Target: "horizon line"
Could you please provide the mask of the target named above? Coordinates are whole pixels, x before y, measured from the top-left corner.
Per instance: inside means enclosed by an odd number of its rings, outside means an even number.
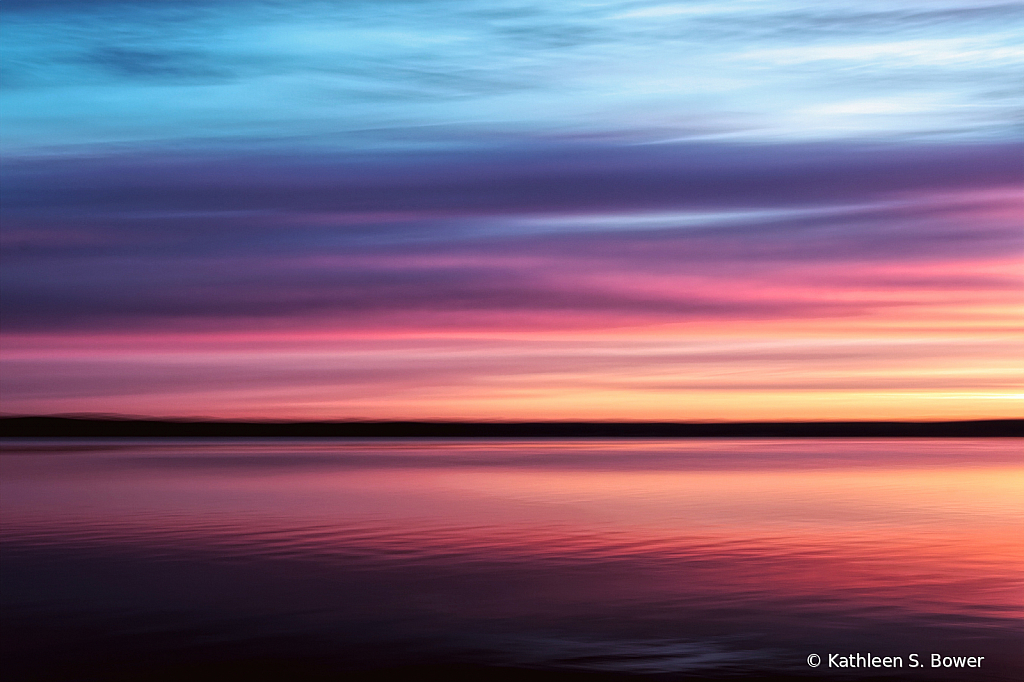
[[[813,421],[763,422],[517,421],[388,420],[286,421],[256,421],[201,419],[144,419],[121,416],[22,416],[0,415],[0,438],[130,438],[219,437],[258,438],[272,437],[381,438],[598,438],[803,437],[876,437],[1024,437],[1024,419],[987,419],[931,421]]]

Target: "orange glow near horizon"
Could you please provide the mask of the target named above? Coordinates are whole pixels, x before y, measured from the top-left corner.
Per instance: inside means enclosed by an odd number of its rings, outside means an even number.
[[[414,333],[351,335],[312,333],[307,336],[199,335],[101,338],[7,339],[6,364],[49,379],[50,385],[33,387],[38,398],[6,403],[6,413],[98,413],[262,419],[414,419],[783,420],[1015,418],[1021,414],[1017,334],[987,329],[968,334],[866,330],[856,335],[826,328],[805,336],[790,328],[756,340],[750,332],[724,325],[719,335],[662,328],[605,330],[578,337],[570,333],[475,334],[418,336]],[[106,395],[92,393],[105,383]]]

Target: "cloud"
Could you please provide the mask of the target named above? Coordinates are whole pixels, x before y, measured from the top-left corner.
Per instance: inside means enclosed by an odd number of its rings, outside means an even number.
[[[220,80],[232,76],[231,72],[221,67],[217,67],[211,57],[198,51],[149,50],[129,49],[111,46],[96,48],[83,57],[82,61],[103,68],[116,77],[178,81],[203,80]]]
[[[32,209],[88,211],[238,211],[242,210],[515,212],[602,210],[667,207],[763,207],[831,203],[913,191],[983,188],[1014,185],[1023,176],[1020,145],[900,145],[822,144],[757,146],[720,144],[624,145],[572,143],[525,139],[519,145],[473,151],[362,155],[201,154],[150,158],[134,155],[75,158],[46,158],[8,162],[4,176],[7,210]]]
[[[275,256],[268,244],[239,246],[232,255],[221,244],[209,254],[160,254],[159,248],[132,255],[133,245],[107,248],[116,254],[89,253],[10,260],[5,267],[3,295],[7,329],[197,327],[278,324],[421,326],[505,326],[509,324],[591,325],[733,319],[751,320],[846,317],[929,304],[928,291],[956,292],[976,301],[1002,301],[1020,287],[1005,264],[1001,274],[995,268],[1023,246],[1019,229],[937,228],[929,224],[896,226],[884,213],[854,225],[833,223],[736,226],[716,229],[531,236],[415,243],[384,249],[377,243],[359,248],[304,233]]]
[[[3,309],[8,330],[128,328],[279,324],[502,325],[501,316],[527,324],[612,325],[656,320],[777,319],[863,316],[930,301],[926,291],[960,291],[974,300],[1003,300],[1014,279],[1003,271],[983,272],[971,263],[997,263],[1022,250],[1016,194],[1006,188],[1022,179],[1020,148],[1002,145],[865,147],[837,145],[662,145],[637,147],[579,143],[546,149],[536,145],[463,154],[400,154],[337,158],[225,156],[56,158],[7,163],[4,181]]]
[[[667,13],[662,3],[531,3],[514,0],[453,2],[213,2],[5,2],[5,76],[13,83],[4,105],[7,146],[29,154],[59,146],[107,144],[160,147],[203,136],[223,143],[244,135],[277,140],[292,133],[377,148],[443,146],[436,134],[443,126],[498,141],[525,131],[654,140],[720,135],[761,142],[785,139],[841,139],[856,134],[875,139],[925,135],[938,138],[1015,139],[1020,95],[1014,80],[1021,57],[1014,28],[1023,15],[1011,4],[956,3],[846,8],[792,0],[761,3],[712,3]],[[855,108],[857,103],[897,103],[915,101],[918,110],[881,116]]]

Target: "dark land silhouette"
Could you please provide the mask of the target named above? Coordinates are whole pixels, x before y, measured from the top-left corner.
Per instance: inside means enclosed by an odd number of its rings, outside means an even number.
[[[761,438],[968,437],[1024,437],[1024,419],[1002,419],[959,421],[850,421],[814,422],[725,422],[703,423],[659,422],[473,422],[451,421],[255,421],[148,419],[109,417],[10,416],[0,418],[0,437],[61,438],[225,438],[300,438],[309,437],[332,438],[676,438],[741,437]]]

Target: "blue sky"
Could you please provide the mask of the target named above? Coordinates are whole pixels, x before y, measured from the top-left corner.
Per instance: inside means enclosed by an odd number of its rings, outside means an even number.
[[[634,144],[707,139],[765,142],[846,138],[995,139],[1020,135],[1022,4],[933,0],[873,1],[593,2],[421,1],[399,2],[161,2],[41,2],[4,3],[4,142],[8,154],[70,152],[84,145],[249,145],[253,143],[363,149],[499,144],[511,138],[605,138]]]

